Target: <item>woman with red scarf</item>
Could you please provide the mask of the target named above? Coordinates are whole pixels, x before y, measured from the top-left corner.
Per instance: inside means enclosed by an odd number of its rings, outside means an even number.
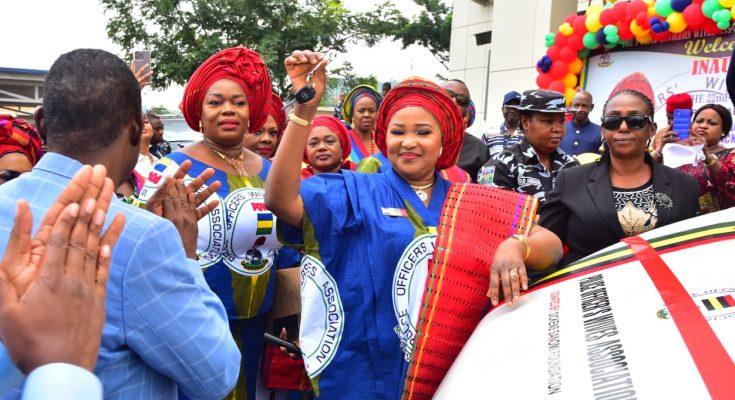
[[[23,119],[17,119],[9,115],[0,115],[0,185],[20,176],[22,173],[29,172],[41,157],[41,139],[36,130]]]
[[[211,168],[216,173],[205,185],[221,185],[208,201],[218,200],[220,204],[198,223],[197,259],[204,272],[204,276],[211,290],[216,293],[224,305],[230,322],[230,328],[242,353],[238,384],[227,398],[234,399],[254,399],[258,366],[262,350],[262,339],[266,323],[265,314],[271,309],[276,274],[272,267],[280,245],[276,236],[275,217],[264,205],[264,186],[271,164],[269,160],[241,146],[246,133],[260,130],[268,119],[272,100],[272,87],[266,66],[259,54],[242,46],[221,50],[200,65],[188,82],[180,107],[188,126],[203,133],[203,140],[168,155],[159,161],[150,175],[141,194],[141,201],[146,201],[165,175],[173,175],[183,162],[188,160],[192,163],[185,181]]]
[[[308,166],[302,169],[301,174],[302,180],[321,173],[334,173],[338,172],[342,169],[355,170],[355,164],[348,159],[351,152],[351,144],[349,139],[347,130],[341,122],[336,118],[329,116],[316,116],[312,121],[310,128],[306,146],[304,151],[303,160]]]
[[[457,187],[471,186],[481,191],[491,190],[468,184],[451,185],[437,171],[455,164],[462,144],[464,127],[460,110],[445,91],[432,82],[418,79],[404,81],[389,92],[380,108],[376,121],[376,146],[389,160],[392,168],[379,174],[364,174],[344,171],[340,174],[321,174],[302,181],[300,177],[300,157],[308,136],[308,125],[313,120],[325,87],[325,61],[320,53],[296,50],[284,63],[294,88],[304,87],[306,74],[315,68],[315,98],[294,108],[266,186],[266,205],[279,217],[281,232],[287,242],[303,244],[306,254],[301,263],[302,284],[301,289],[302,312],[299,341],[303,351],[306,368],[318,397],[328,399],[355,398],[401,398],[402,379],[414,350],[422,298],[429,275],[429,266],[438,239],[447,236],[439,222],[443,210],[451,203],[449,193]],[[508,303],[516,300],[521,288],[526,266],[544,269],[554,264],[561,254],[561,243],[544,229],[533,229],[529,237],[503,240],[494,255],[492,286],[502,281]],[[490,269],[488,264],[482,266],[484,278]]]
[[[274,155],[281,137],[285,128],[286,117],[283,108],[283,100],[273,92],[272,96],[267,119],[262,128],[245,134],[242,145],[248,149],[264,158],[271,159]]]

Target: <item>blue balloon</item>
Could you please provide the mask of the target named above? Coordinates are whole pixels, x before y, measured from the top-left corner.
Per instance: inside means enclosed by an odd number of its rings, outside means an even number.
[[[671,0],[671,8],[675,11],[679,12],[683,12],[685,8],[691,4],[693,0]]]
[[[604,46],[608,44],[609,43],[604,32],[604,30],[600,29],[595,34],[595,38],[598,42],[600,45]]]

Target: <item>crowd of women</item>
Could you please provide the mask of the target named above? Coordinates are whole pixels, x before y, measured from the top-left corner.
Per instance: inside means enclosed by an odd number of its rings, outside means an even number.
[[[216,53],[196,69],[186,87],[180,108],[188,126],[202,133],[204,140],[158,158],[148,152],[154,129],[148,116],[144,121],[140,156],[130,184],[117,190],[143,208],[165,178],[186,171],[184,182],[207,176],[209,213],[199,220],[195,255],[209,286],[226,308],[232,334],[242,353],[240,379],[230,398],[254,398],[263,352],[262,334],[269,329],[266,316],[275,298],[276,268],[301,267],[302,316],[298,335],[312,389],[318,398],[399,398],[414,345],[421,304],[437,239],[458,227],[440,224],[444,208],[461,200],[450,197],[452,184],[466,185],[468,192],[489,193],[499,190],[469,183],[478,170],[462,171],[457,164],[475,108],[453,83],[442,85],[412,77],[393,87],[384,97],[370,86],[357,86],[343,99],[341,119],[316,114],[325,91],[327,59],[320,53],[296,50],[283,62],[294,90],[309,89],[312,93],[287,107],[273,91],[268,71],[260,55],[245,47],[233,47]],[[489,275],[487,291],[492,306],[504,301],[511,306],[536,278],[625,238],[706,212],[730,207],[735,199],[735,153],[721,146],[719,141],[733,127],[731,113],[722,106],[708,104],[695,111],[688,145],[703,145],[704,162],[677,170],[666,167],[648,153],[656,128],[652,101],[634,89],[613,93],[604,105],[602,121],[603,155],[599,161],[583,165],[557,151],[567,109],[561,94],[547,91],[526,91],[518,106],[525,139],[517,146],[518,157],[535,158],[543,181],[525,180],[512,188],[533,203],[543,201],[539,220],[530,230],[510,232],[494,248],[493,263],[477,274]],[[29,170],[41,155],[41,141],[31,125],[6,115],[0,121],[0,184]],[[514,166],[508,164],[504,173],[512,175]],[[470,227],[474,221],[457,221]]]

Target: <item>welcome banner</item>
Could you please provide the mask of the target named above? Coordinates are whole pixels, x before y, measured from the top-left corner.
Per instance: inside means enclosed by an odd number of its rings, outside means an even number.
[[[546,278],[528,291],[512,308],[502,305],[495,308],[484,318],[456,360],[436,394],[438,399],[476,398],[480,397],[534,399],[676,399],[731,398],[735,395],[735,265],[735,208],[696,218],[654,230],[641,236],[642,240],[630,244],[620,243],[577,262]]]
[[[666,126],[665,100],[672,94],[686,92],[692,95],[694,110],[707,103],[720,104],[732,111],[733,107],[727,92],[726,83],[726,76],[732,52],[735,47],[735,32],[717,36],[687,32],[671,37],[676,40],[663,43],[616,48],[612,51],[606,51],[591,55],[587,60],[582,78],[583,85],[593,96],[596,106],[590,116],[592,121],[599,124],[604,103],[615,86],[622,80],[628,79],[632,82],[630,88],[642,91],[631,75],[638,73],[644,76],[652,86],[656,109],[655,118],[660,127]],[[732,133],[722,141],[731,146],[735,145],[735,137]]]

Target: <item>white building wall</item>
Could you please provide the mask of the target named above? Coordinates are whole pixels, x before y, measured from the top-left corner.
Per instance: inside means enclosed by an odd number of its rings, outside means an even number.
[[[471,0],[455,0],[452,31],[449,72],[451,78],[461,79],[467,83],[478,111],[474,129],[469,130],[476,136],[487,130],[497,129],[502,122],[501,108],[503,95],[512,90],[520,91],[537,88],[535,81],[537,75],[535,64],[546,52],[544,37],[546,33],[556,30],[566,16],[577,11],[579,0],[492,0],[483,5]],[[476,47],[474,34],[492,29],[492,44]]]
[[[485,5],[469,0],[456,0],[453,4],[452,31],[450,47],[449,78],[463,80],[467,85],[477,110],[476,119],[478,123],[484,119],[485,100],[488,75],[488,56],[490,45],[477,46],[474,34],[490,31],[492,27],[492,0]],[[473,132],[479,136],[480,132]]]

